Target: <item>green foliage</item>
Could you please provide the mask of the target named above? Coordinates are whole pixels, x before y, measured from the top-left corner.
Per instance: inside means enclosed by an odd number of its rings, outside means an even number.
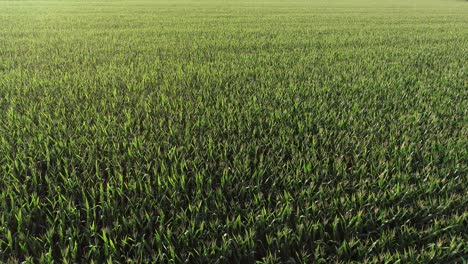
[[[460,261],[468,259],[468,201],[467,197],[468,97],[466,65],[468,50],[468,7],[464,1],[371,1],[367,0],[295,1],[139,1],[0,1],[0,262],[129,263],[153,262],[164,263],[332,263],[336,262],[421,263]]]

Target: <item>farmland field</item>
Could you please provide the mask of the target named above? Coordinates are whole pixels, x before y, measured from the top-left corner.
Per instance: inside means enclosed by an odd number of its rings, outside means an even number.
[[[455,0],[339,0],[111,1],[0,1],[0,262],[137,263],[333,263],[337,262],[410,263],[462,262],[468,259],[468,1]]]

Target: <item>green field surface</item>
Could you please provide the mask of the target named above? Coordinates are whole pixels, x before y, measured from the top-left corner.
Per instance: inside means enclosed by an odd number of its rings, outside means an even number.
[[[468,260],[468,0],[391,0],[206,1],[0,1],[0,263],[334,263],[338,262],[405,263],[458,263]]]

